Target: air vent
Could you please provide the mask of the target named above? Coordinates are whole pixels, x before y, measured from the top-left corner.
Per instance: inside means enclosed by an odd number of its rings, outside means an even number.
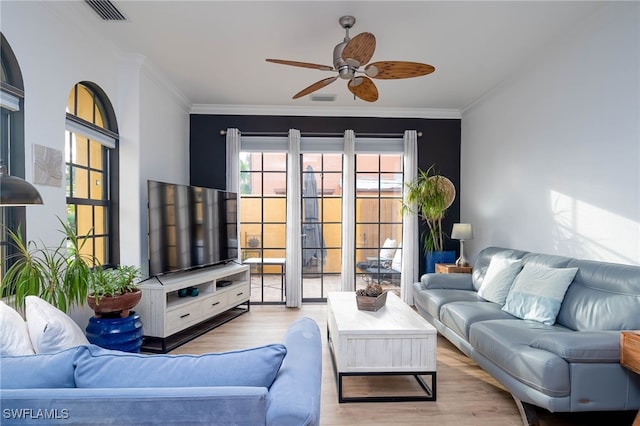
[[[100,16],[102,20],[109,21],[126,21],[125,16],[115,7],[111,1],[107,0],[85,0],[86,3]]]
[[[331,102],[335,101],[337,95],[333,94],[314,94],[310,97],[312,101],[327,102]]]

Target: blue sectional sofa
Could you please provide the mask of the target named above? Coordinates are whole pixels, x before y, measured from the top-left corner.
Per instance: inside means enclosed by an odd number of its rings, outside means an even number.
[[[530,404],[555,412],[640,410],[640,376],[620,366],[620,330],[640,329],[640,267],[583,260],[495,247],[490,247],[481,251],[475,260],[473,274],[425,274],[414,286],[414,301],[418,312],[437,328],[439,332],[500,382],[513,395],[524,417],[533,413]],[[491,282],[498,282],[493,264],[507,264],[512,268],[513,282],[500,290],[487,293],[489,283],[482,289],[489,267],[493,268]],[[537,285],[557,272],[566,275],[568,288],[557,290],[552,287],[562,280],[546,280],[545,286]],[[523,279],[525,269],[546,271],[537,281]],[[545,321],[538,318],[538,310],[555,309],[558,313]],[[508,281],[504,267],[502,282]],[[529,302],[529,310],[521,308]],[[547,297],[555,291],[555,298]],[[492,301],[480,296],[479,291]]]
[[[51,354],[2,357],[0,367],[0,423],[4,425],[20,424],[77,425],[97,424],[139,425],[143,424],[182,425],[315,425],[319,424],[322,356],[321,339],[317,324],[309,318],[301,318],[290,326],[282,343],[216,354],[192,355],[141,355],[103,349],[93,345],[81,346]]]

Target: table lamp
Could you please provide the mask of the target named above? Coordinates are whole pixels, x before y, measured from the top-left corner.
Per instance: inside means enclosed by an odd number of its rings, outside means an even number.
[[[473,233],[471,224],[465,223],[457,223],[453,225],[451,238],[460,240],[460,257],[456,261],[456,266],[460,267],[469,266],[469,262],[464,255],[464,241],[473,239]]]

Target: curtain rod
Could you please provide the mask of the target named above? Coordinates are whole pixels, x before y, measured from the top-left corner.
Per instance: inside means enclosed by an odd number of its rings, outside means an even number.
[[[329,132],[301,132],[301,136],[312,137],[341,137],[345,134],[336,132],[333,133]],[[403,137],[405,133],[357,133],[356,136],[365,137]],[[288,136],[288,132],[242,132],[241,130],[241,135],[250,136]],[[225,128],[224,130],[220,130],[220,135],[226,135],[227,132]],[[417,137],[421,137],[423,132],[417,132]]]

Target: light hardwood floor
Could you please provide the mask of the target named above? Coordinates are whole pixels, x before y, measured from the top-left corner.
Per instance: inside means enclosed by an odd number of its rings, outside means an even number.
[[[521,418],[511,396],[489,375],[442,337],[438,336],[437,369],[437,402],[367,403],[338,404],[335,377],[326,338],[326,304],[304,304],[301,308],[293,309],[278,305],[266,305],[252,306],[249,312],[176,349],[170,353],[196,354],[229,350],[282,341],[285,330],[292,321],[302,316],[310,317],[318,323],[323,340],[323,362],[321,406],[321,425],[463,425],[522,425]],[[634,413],[607,413],[579,415],[540,413],[541,425],[631,425]],[[346,393],[351,390],[361,394],[383,388],[387,391],[405,390],[416,386],[413,378],[383,377],[379,378],[359,378],[345,384]]]

